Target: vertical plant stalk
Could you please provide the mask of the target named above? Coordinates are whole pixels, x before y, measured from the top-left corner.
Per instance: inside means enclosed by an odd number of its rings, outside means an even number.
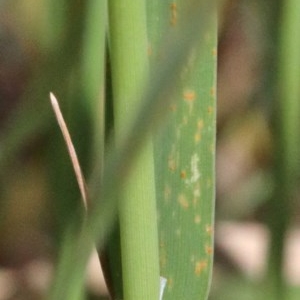
[[[124,300],[147,299],[159,299],[159,277],[158,244],[154,168],[153,149],[151,137],[147,135],[145,144],[137,156],[125,188],[121,191],[119,209],[123,278]],[[121,145],[139,109],[142,94],[148,74],[147,44],[146,13],[145,1],[141,0],[136,1],[124,0],[111,0],[109,4],[109,37],[111,58],[114,116],[116,146]]]
[[[277,81],[278,95],[274,125],[276,130],[275,135],[275,185],[274,196],[272,200],[269,218],[271,234],[269,265],[269,279],[271,286],[272,299],[284,299],[285,295],[285,285],[283,275],[283,269],[284,249],[285,239],[291,215],[291,207],[297,180],[299,173],[299,156],[300,138],[299,134],[300,122],[300,86],[299,82],[300,74],[300,56],[299,52],[300,46],[300,2],[295,0],[283,0],[282,3],[280,22],[278,24],[279,28],[278,45],[278,62]]]

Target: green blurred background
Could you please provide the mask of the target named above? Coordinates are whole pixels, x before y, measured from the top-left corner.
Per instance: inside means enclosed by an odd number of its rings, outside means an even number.
[[[101,97],[101,57],[87,50],[87,43],[91,40],[96,43],[93,47],[97,49],[97,29],[92,33],[96,36],[89,39],[88,25],[91,18],[92,1],[20,0],[0,0],[0,182],[0,299],[43,299],[51,280],[63,229],[70,216],[75,213],[80,196],[70,162],[48,100],[49,91],[54,91],[59,98],[85,173],[88,178],[93,163],[91,151],[92,138],[90,102],[92,97]],[[281,150],[279,141],[282,137],[277,125],[282,107],[278,105],[280,94],[278,90],[278,73],[280,69],[280,31],[282,27],[282,13],[286,1],[249,1],[227,0],[221,12],[219,25],[218,82],[217,189],[215,263],[210,300],[259,299],[276,282],[287,286],[286,293],[278,299],[300,299],[300,259],[299,194],[297,186],[298,167],[292,181],[286,176],[289,183],[287,193],[285,184],[281,185],[283,173],[278,168]],[[106,295],[96,257],[93,257],[88,269],[87,284],[91,299]],[[282,229],[276,236],[277,225]],[[281,259],[282,248],[283,266],[279,266]],[[99,84],[99,94],[94,92]]]

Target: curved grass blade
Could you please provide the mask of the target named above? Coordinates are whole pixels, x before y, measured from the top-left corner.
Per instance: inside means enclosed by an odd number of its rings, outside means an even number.
[[[56,98],[52,92],[50,92],[50,97],[52,106],[62,133],[67,146],[67,151],[68,149],[69,154],[76,177],[80,191],[85,209],[87,209],[88,205],[88,201],[86,185],[81,169],[75,149],[71,139],[70,134],[68,130],[61,112],[59,106],[58,102]]]

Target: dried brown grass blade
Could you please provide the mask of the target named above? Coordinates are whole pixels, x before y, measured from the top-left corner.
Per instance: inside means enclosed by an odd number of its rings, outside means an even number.
[[[87,209],[88,205],[88,201],[86,185],[85,181],[79,162],[69,131],[65,122],[58,103],[57,99],[51,91],[50,93],[50,98],[53,109],[58,123],[64,138],[68,151],[74,170],[79,187],[85,209]]]

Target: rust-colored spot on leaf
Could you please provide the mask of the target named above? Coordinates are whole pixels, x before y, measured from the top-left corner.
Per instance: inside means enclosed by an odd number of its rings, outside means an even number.
[[[201,118],[199,121],[198,119],[197,126],[198,130],[202,130],[204,126],[204,122]]]
[[[194,101],[196,98],[196,93],[193,91],[185,91],[183,95],[184,100],[189,101]]]
[[[213,252],[213,248],[211,246],[207,245],[206,244],[205,249],[206,254],[211,255]]]
[[[216,95],[216,91],[214,87],[213,86],[210,90],[210,93],[211,97],[215,97]]]
[[[195,198],[199,198],[201,194],[200,184],[201,183],[197,182],[195,187],[193,191],[193,194]]]
[[[165,255],[161,254],[160,255],[160,259],[159,257],[160,263],[160,267],[163,268],[166,266],[167,261]]]
[[[201,135],[202,134],[197,132],[194,136],[194,139],[195,143],[199,143],[200,142],[202,137]]]
[[[194,218],[195,225],[196,224],[200,224],[201,222],[201,216],[200,215],[196,215]]]
[[[201,216],[200,215],[196,215],[194,219],[195,224],[200,224],[201,222]]]
[[[189,208],[189,203],[185,195],[181,194],[180,194],[178,198],[178,201],[181,207],[185,209]]]
[[[217,48],[214,47],[212,50],[212,56],[215,57],[217,56]]]
[[[208,187],[209,189],[212,185],[212,181],[209,177],[206,182],[207,189]]]
[[[212,106],[208,106],[207,110],[208,114],[212,114],[213,110],[213,107]]]
[[[176,169],[176,163],[174,158],[169,158],[168,162],[168,166],[169,170],[173,171],[173,173]]]
[[[161,267],[165,267],[167,262],[166,253],[165,245],[164,241],[161,240],[160,243],[160,265]]]
[[[198,182],[197,182],[193,190],[193,207],[196,208],[198,206],[200,197],[201,195],[200,183]]]
[[[167,284],[169,288],[173,288],[174,283],[173,278],[169,278],[167,282]]]
[[[170,189],[169,185],[166,185],[164,189],[164,198],[166,201],[166,203],[169,199],[171,194],[171,187]]]
[[[210,225],[206,225],[205,229],[207,234],[210,235],[214,234],[213,233],[213,227]]]
[[[170,5],[171,13],[171,20],[170,22],[172,26],[175,26],[177,23],[177,4],[174,2],[173,1]]]
[[[186,179],[187,175],[185,170],[183,170],[180,172],[180,176],[182,179]]]
[[[152,47],[149,43],[147,50],[148,57],[149,55],[150,57],[153,53]]]
[[[195,268],[194,271],[195,275],[200,276],[204,269],[205,270],[207,267],[207,262],[204,260],[199,260],[201,261],[197,261],[195,264]]]

